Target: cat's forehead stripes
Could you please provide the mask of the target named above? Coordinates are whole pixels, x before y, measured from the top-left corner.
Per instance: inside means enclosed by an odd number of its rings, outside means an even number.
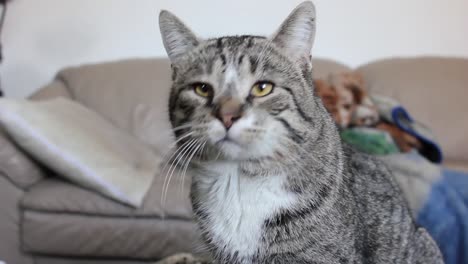
[[[210,58],[206,62],[207,73],[212,75],[215,63],[220,60],[222,67],[220,72],[225,72],[230,64],[237,66],[242,65],[248,55],[250,64],[254,61],[251,57],[254,55],[252,50],[251,50],[256,42],[262,42],[266,40],[265,37],[245,35],[247,36],[223,37],[215,39],[206,40],[204,47],[200,48],[207,54],[203,54]],[[252,68],[257,68],[255,64]]]

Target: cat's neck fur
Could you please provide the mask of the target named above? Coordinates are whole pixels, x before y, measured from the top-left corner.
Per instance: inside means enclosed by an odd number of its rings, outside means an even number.
[[[217,162],[211,164],[209,168],[195,177],[192,191],[195,210],[198,216],[204,219],[201,227],[206,239],[212,244],[219,248],[225,248],[221,253],[223,258],[235,258],[248,258],[257,254],[262,233],[263,222],[271,217],[274,212],[293,206],[297,198],[294,194],[286,191],[286,175],[282,174],[270,175],[266,177],[252,177],[243,173],[238,163],[231,163]]]
[[[337,152],[340,146],[330,146],[319,151],[329,151],[335,153],[332,159],[322,160],[318,158],[310,160],[310,156],[314,155],[313,144],[308,144],[296,150],[295,157],[289,156],[282,164],[223,161],[208,162],[199,165],[194,171],[192,187],[192,200],[195,213],[200,220],[200,227],[206,241],[212,252],[217,252],[215,258],[222,263],[253,263],[256,257],[261,256],[262,241],[267,223],[277,221],[276,218],[285,213],[292,213],[311,206],[311,201],[315,203],[317,207],[324,206],[332,206],[326,201],[335,201],[340,183],[343,159],[341,152]],[[307,155],[309,159],[301,159],[301,155]]]

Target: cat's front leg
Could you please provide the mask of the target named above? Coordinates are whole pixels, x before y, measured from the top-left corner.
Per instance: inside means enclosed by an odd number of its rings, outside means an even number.
[[[174,255],[173,255],[157,262],[153,264],[215,264],[211,260],[204,258],[200,258],[196,257],[191,254],[187,253],[182,253]]]
[[[335,262],[331,259],[330,262],[326,262],[314,260],[308,258],[304,256],[295,255],[291,254],[277,254],[273,256],[272,256],[266,260],[261,263],[270,264],[286,264],[284,263],[291,264],[325,264],[338,263],[340,262]]]

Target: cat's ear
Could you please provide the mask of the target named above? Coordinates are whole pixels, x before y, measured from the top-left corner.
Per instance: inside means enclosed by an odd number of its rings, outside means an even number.
[[[272,38],[272,42],[282,49],[288,57],[290,57],[296,60],[302,57],[309,58],[315,37],[316,21],[316,16],[314,4],[310,1],[306,1],[296,7],[281,25]]]
[[[175,63],[179,57],[192,49],[198,45],[199,41],[195,34],[180,20],[174,15],[168,11],[164,10],[160,12],[159,19],[159,25],[162,38],[165,48],[170,59],[172,63]]]

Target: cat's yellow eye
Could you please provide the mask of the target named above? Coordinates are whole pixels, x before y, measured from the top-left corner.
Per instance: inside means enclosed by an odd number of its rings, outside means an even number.
[[[197,83],[193,85],[192,85],[194,92],[198,95],[202,97],[208,97],[212,95],[212,89],[210,85],[203,83]]]
[[[273,83],[264,81],[266,82],[259,82],[254,85],[251,90],[251,95],[255,97],[261,97],[265,96],[269,94],[273,91],[274,85]]]

